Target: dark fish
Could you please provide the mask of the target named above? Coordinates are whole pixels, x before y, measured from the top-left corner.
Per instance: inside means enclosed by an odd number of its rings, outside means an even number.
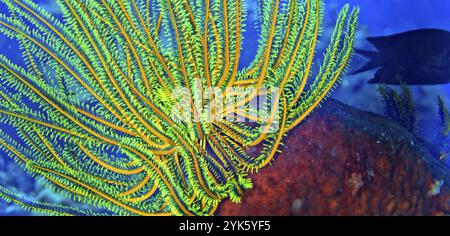
[[[370,84],[381,83],[395,85],[403,83],[410,85],[430,85],[450,83],[450,32],[436,29],[421,29],[388,36],[367,38],[367,40],[375,46],[378,51],[355,50],[355,51],[371,60],[361,68],[351,74],[356,74],[380,67],[376,73],[374,78],[369,81]]]

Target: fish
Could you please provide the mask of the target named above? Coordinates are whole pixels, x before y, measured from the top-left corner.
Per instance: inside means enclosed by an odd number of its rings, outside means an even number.
[[[438,29],[418,29],[388,36],[376,37],[370,37],[366,39],[375,47],[377,51],[362,50],[356,49],[356,53],[361,55],[369,59],[367,63],[357,70],[351,73],[353,75],[368,71],[373,69],[378,68],[373,78],[368,81],[369,84],[378,84],[399,85],[403,84],[410,85],[434,85],[450,83],[450,32]]]

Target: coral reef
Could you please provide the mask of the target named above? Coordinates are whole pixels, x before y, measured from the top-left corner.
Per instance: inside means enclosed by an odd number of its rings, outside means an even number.
[[[442,129],[442,135],[444,136],[448,136],[450,132],[450,112],[447,107],[442,97],[440,95],[438,98],[438,108],[439,106],[438,112],[441,123]]]
[[[330,100],[323,108],[316,112],[298,129],[293,130],[289,135],[284,149],[273,165],[252,176],[254,180],[254,188],[245,192],[240,206],[228,201],[222,204],[218,211],[218,215],[445,215],[450,214],[450,192],[448,188],[448,168],[428,151],[427,147],[423,145],[406,129],[378,115],[360,111],[337,102]]]
[[[359,10],[347,6],[340,12],[329,45],[316,75],[312,73],[322,20],[323,4],[321,0],[259,1],[259,37],[257,54],[248,67],[239,68],[247,14],[246,1],[210,0],[205,1],[141,0],[122,1],[110,0],[93,1],[87,0],[58,1],[63,16],[62,20],[45,11],[31,0],[1,0],[0,5],[9,11],[0,15],[0,32],[20,44],[24,64],[16,63],[4,56],[0,56],[0,147],[33,177],[45,179],[44,184],[72,201],[84,203],[92,208],[82,209],[73,204],[58,204],[34,199],[5,187],[0,187],[0,197],[34,211],[46,214],[79,215],[102,215],[107,211],[120,215],[211,215],[223,198],[239,201],[243,190],[252,187],[247,171],[261,169],[271,162],[287,132],[294,128],[316,108],[329,95],[345,71],[352,54]],[[248,147],[262,147],[258,153],[246,154]],[[217,98],[227,94],[225,102]],[[254,108],[255,100],[262,104]]]
[[[401,125],[407,129],[411,132],[415,131],[416,126],[417,116],[414,103],[412,99],[411,91],[409,89],[407,83],[402,83],[400,87],[401,87],[401,93],[399,93],[385,85],[380,85],[378,89],[380,94],[383,99],[384,107],[384,114],[389,118]]]

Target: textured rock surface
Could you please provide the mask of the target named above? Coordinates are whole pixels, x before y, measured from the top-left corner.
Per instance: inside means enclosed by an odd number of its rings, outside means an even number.
[[[449,170],[408,132],[404,129],[384,118],[374,114],[360,111],[331,100],[299,127],[290,133],[286,139],[283,154],[279,155],[272,165],[253,175],[254,188],[245,193],[240,205],[228,201],[223,203],[216,215],[437,215],[450,214],[450,193],[446,186]]]

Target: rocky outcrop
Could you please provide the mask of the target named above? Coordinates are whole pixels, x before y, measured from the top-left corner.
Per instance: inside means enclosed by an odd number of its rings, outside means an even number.
[[[254,188],[245,192],[240,205],[226,200],[220,207],[216,215],[439,215],[450,214],[450,192],[447,187],[449,170],[437,157],[433,157],[424,145],[405,129],[381,116],[352,108],[336,101],[331,100],[287,136],[283,151],[270,166],[253,175]]]

